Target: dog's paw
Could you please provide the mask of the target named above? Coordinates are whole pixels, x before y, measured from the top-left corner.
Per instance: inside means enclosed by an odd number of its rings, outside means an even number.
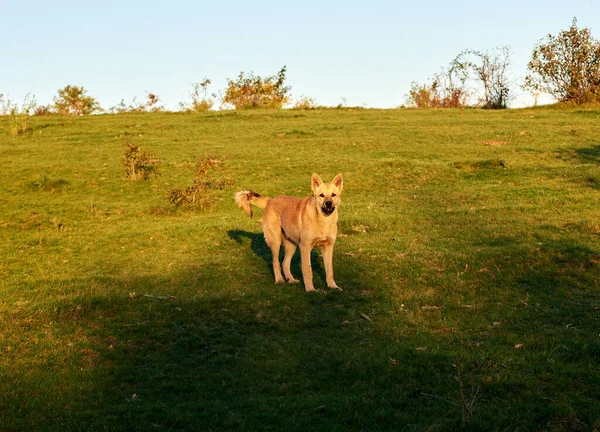
[[[313,287],[305,287],[306,292],[319,292]]]
[[[294,278],[289,278],[288,277],[287,282],[291,284],[296,284],[300,283],[300,281]]]
[[[285,282],[286,281],[282,278],[278,278],[276,279],[275,280],[275,284],[284,284]]]
[[[332,284],[328,284],[328,288],[337,290],[342,291],[342,288],[338,286],[336,285],[338,284],[333,283]]]

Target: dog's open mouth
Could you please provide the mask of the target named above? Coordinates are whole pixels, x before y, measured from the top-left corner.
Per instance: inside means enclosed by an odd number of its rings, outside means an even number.
[[[334,212],[335,208],[335,207],[331,206],[333,207],[321,207],[321,209],[324,215],[327,216],[331,215]]]

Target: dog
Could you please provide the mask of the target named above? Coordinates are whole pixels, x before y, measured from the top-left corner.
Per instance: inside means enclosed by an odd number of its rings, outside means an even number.
[[[317,174],[313,173],[311,179],[312,196],[304,199],[290,196],[278,196],[271,199],[250,190],[236,192],[235,203],[252,218],[252,205],[263,209],[262,226],[266,242],[272,252],[275,283],[284,283],[279,257],[280,248],[283,242],[285,253],[283,261],[283,273],[288,283],[300,283],[292,275],[290,269],[291,261],[298,245],[301,252],[301,267],[305,290],[308,292],[315,291],[311,263],[311,250],[316,247],[322,250],[326,275],[326,280],[328,288],[341,290],[334,280],[333,263],[333,252],[337,234],[337,225],[341,194],[343,189],[343,174],[337,174],[330,183],[324,183]]]

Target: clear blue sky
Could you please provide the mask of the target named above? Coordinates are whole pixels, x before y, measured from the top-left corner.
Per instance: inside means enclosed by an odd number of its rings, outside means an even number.
[[[504,45],[511,46],[514,78],[525,76],[527,62],[535,43],[550,33],[555,34],[569,27],[573,17],[577,17],[579,27],[590,27],[595,38],[600,39],[600,0],[468,1],[313,1],[160,1],[31,1],[3,0],[1,4],[0,47],[0,92],[19,103],[26,93],[33,93],[40,104],[50,103],[57,90],[69,84],[84,86],[106,109],[124,99],[129,103],[134,97],[143,98],[146,91],[158,94],[170,109],[175,109],[179,101],[187,101],[190,85],[207,77],[213,81],[212,91],[223,89],[227,78],[235,78],[240,71],[253,71],[260,75],[273,75],[285,64],[288,68],[287,83],[292,86],[292,96],[308,95],[324,105],[337,105],[344,98],[349,105],[365,105],[371,107],[392,107],[401,105],[412,81],[424,82],[463,49],[489,50]]]

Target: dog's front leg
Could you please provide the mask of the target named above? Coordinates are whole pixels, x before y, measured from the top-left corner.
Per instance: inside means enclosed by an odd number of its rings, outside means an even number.
[[[329,243],[331,244],[326,244],[322,246],[322,250],[325,269],[327,286],[332,289],[337,289],[341,291],[341,288],[336,284],[334,280],[333,263],[333,243]]]
[[[311,256],[312,244],[303,243],[301,242],[300,244],[302,273],[306,292],[316,291],[313,284],[313,276],[311,264]]]

